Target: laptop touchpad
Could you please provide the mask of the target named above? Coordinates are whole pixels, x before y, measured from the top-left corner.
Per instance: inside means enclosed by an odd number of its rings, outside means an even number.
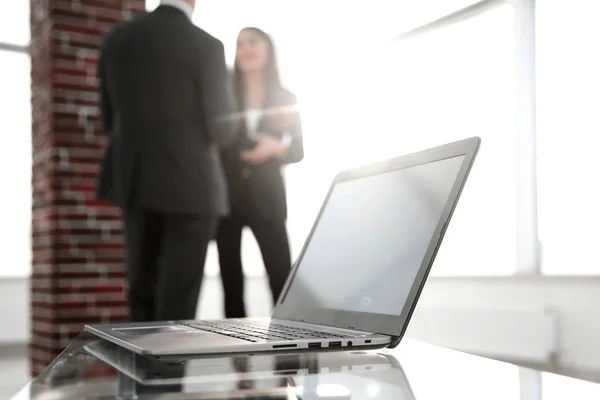
[[[159,334],[185,333],[189,333],[189,329],[183,327],[177,326],[170,326],[167,325],[163,326],[156,326],[124,328],[116,328],[112,330],[126,336],[152,335]]]

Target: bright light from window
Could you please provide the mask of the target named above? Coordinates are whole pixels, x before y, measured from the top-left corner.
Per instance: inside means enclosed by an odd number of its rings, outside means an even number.
[[[30,63],[28,54],[0,51],[0,64],[2,68],[0,79],[0,131],[5,139],[6,150],[0,160],[0,180],[3,192],[0,198],[0,207],[4,212],[0,234],[0,248],[3,255],[4,261],[0,266],[0,277],[22,277],[29,276],[31,269],[31,242],[30,235],[31,213],[31,151]]]
[[[337,170],[399,155],[475,135],[483,137],[482,149],[447,234],[432,274],[439,275],[508,275],[515,271],[515,149],[514,122],[514,45],[512,37],[512,7],[505,6],[490,11],[478,17],[388,48],[386,58],[376,48],[365,57],[353,58],[349,52],[344,67],[318,74],[313,69],[302,83],[303,115],[307,132],[311,133],[306,146],[310,159],[294,173],[294,181],[290,180],[290,226],[297,251],[309,229],[332,176]]]
[[[4,0],[0,2],[0,42],[24,46],[22,45],[27,45],[30,39],[30,28],[29,19],[30,13],[30,0]]]
[[[600,192],[598,185],[600,134],[600,121],[597,115],[600,108],[600,59],[595,51],[597,39],[600,35],[600,27],[594,19],[600,12],[600,3],[582,0],[563,0],[559,1],[540,1],[537,7],[537,30],[538,128],[539,224],[543,255],[542,262],[542,273],[554,275],[600,275],[600,259],[598,253],[598,227],[600,223]]]
[[[515,192],[514,81],[514,45],[512,33],[512,7],[502,6],[479,16],[412,40],[400,46],[390,64],[391,76],[385,110],[386,117],[379,126],[380,136],[378,142],[382,150],[380,157],[412,151],[471,136],[482,136],[482,145],[479,155],[439,252],[432,275],[507,275],[514,272],[516,223]],[[386,82],[379,82],[383,88]]]

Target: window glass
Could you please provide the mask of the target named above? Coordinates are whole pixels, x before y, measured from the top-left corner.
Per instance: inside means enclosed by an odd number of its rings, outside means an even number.
[[[345,153],[348,157],[345,163],[382,159],[418,150],[471,136],[481,136],[482,146],[433,268],[432,275],[509,275],[515,271],[516,240],[514,92],[514,70],[513,9],[509,6],[502,6],[470,19],[401,43],[392,48],[385,72],[372,73],[371,84],[375,89],[364,95],[363,109],[368,110],[359,117],[349,116],[355,120],[354,147]]]
[[[0,2],[0,43],[4,43],[23,46],[28,44],[30,37],[30,0],[4,0]]]
[[[600,121],[597,116],[600,105],[600,59],[596,52],[596,38],[600,36],[600,26],[594,18],[600,11],[600,3],[582,0],[544,0],[537,3],[537,112],[539,233],[542,246],[542,272],[549,275],[596,275],[600,273],[600,259],[597,251],[600,220],[600,192],[598,185],[600,134]]]
[[[21,277],[30,275],[31,247],[30,231],[31,217],[31,151],[30,61],[28,55],[14,52],[0,51],[0,63],[2,70],[0,78],[0,132],[7,147],[0,158],[0,181],[3,189],[0,198],[0,208],[5,212],[0,229],[0,247],[4,260],[0,266],[0,277]]]

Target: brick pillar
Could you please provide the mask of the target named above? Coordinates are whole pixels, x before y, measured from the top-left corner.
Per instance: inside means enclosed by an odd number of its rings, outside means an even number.
[[[106,138],[100,127],[97,89],[96,64],[101,36],[110,26],[145,9],[145,0],[31,0],[31,12],[32,107],[33,177],[31,310],[32,320],[31,366],[33,375],[40,373],[67,345],[80,331],[83,324],[123,320],[128,317],[124,286],[122,233],[118,210],[94,199],[95,183]]]

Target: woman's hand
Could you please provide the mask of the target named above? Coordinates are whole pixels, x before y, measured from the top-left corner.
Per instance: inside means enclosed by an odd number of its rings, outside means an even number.
[[[285,156],[286,148],[280,141],[270,136],[262,134],[258,134],[256,138],[256,146],[252,149],[241,152],[241,157],[244,161],[254,165],[262,164],[263,163],[274,157],[278,158],[282,158]]]

